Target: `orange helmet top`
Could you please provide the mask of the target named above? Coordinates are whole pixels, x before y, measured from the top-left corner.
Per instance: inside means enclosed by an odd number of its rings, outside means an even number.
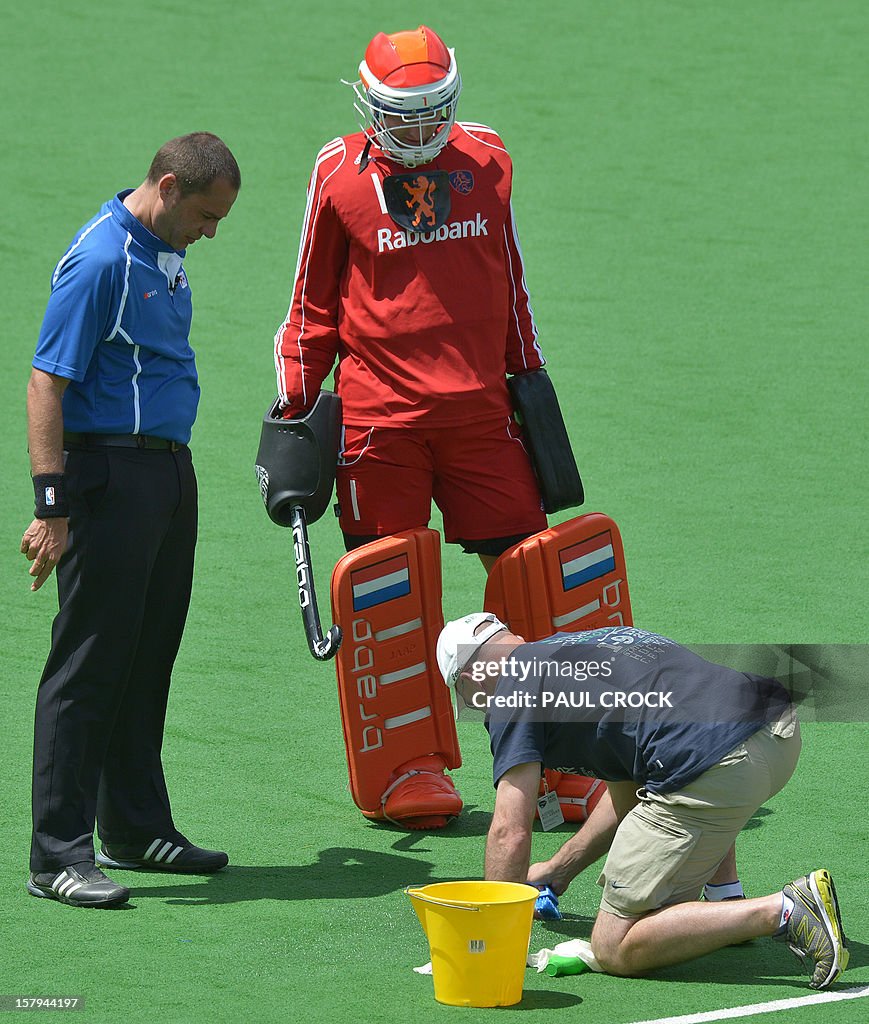
[[[365,53],[365,63],[380,82],[390,87],[399,89],[430,84],[440,81],[448,75],[451,65],[451,54],[434,30],[420,25],[416,30],[402,31],[390,34],[378,33],[370,42]]]

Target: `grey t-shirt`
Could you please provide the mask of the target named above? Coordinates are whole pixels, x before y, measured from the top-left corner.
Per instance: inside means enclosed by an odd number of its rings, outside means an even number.
[[[623,627],[562,634],[517,648],[505,664],[486,718],[494,761],[495,785],[506,771],[519,764],[537,761],[547,768],[614,781],[634,781],[650,791],[667,792],[683,788],[763,726],[779,718],[790,705],[790,697],[776,680],[746,674],[709,662],[666,637],[635,628]]]

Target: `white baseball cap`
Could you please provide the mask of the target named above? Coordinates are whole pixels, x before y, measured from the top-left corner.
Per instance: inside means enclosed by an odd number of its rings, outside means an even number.
[[[461,672],[484,643],[499,632],[510,628],[492,613],[478,612],[446,623],[439,636],[436,651],[438,664],[445,682],[449,686],[454,686]],[[489,624],[478,632],[475,632],[484,622]]]

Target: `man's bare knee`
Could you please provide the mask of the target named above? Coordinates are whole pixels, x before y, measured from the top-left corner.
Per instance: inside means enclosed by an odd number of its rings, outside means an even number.
[[[617,976],[635,976],[640,973],[632,963],[629,951],[628,937],[630,930],[641,918],[622,918],[605,911],[600,910],[591,937],[591,945],[595,958],[606,973]]]
[[[634,964],[628,951],[624,949],[622,944],[614,948],[601,948],[592,941],[592,950],[598,963],[605,973],[615,976],[630,977],[637,977],[647,972],[643,969],[639,968]]]

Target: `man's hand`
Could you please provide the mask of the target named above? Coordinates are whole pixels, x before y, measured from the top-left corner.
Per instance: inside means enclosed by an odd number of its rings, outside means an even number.
[[[532,864],[528,871],[527,880],[529,884],[537,886],[549,886],[557,896],[561,896],[569,886],[573,876],[560,867],[552,860]]]
[[[34,519],[23,535],[20,549],[27,559],[33,563],[29,571],[30,576],[35,578],[31,586],[32,591],[38,590],[49,577],[66,550],[68,537],[68,520],[64,518],[50,518],[48,519]]]

